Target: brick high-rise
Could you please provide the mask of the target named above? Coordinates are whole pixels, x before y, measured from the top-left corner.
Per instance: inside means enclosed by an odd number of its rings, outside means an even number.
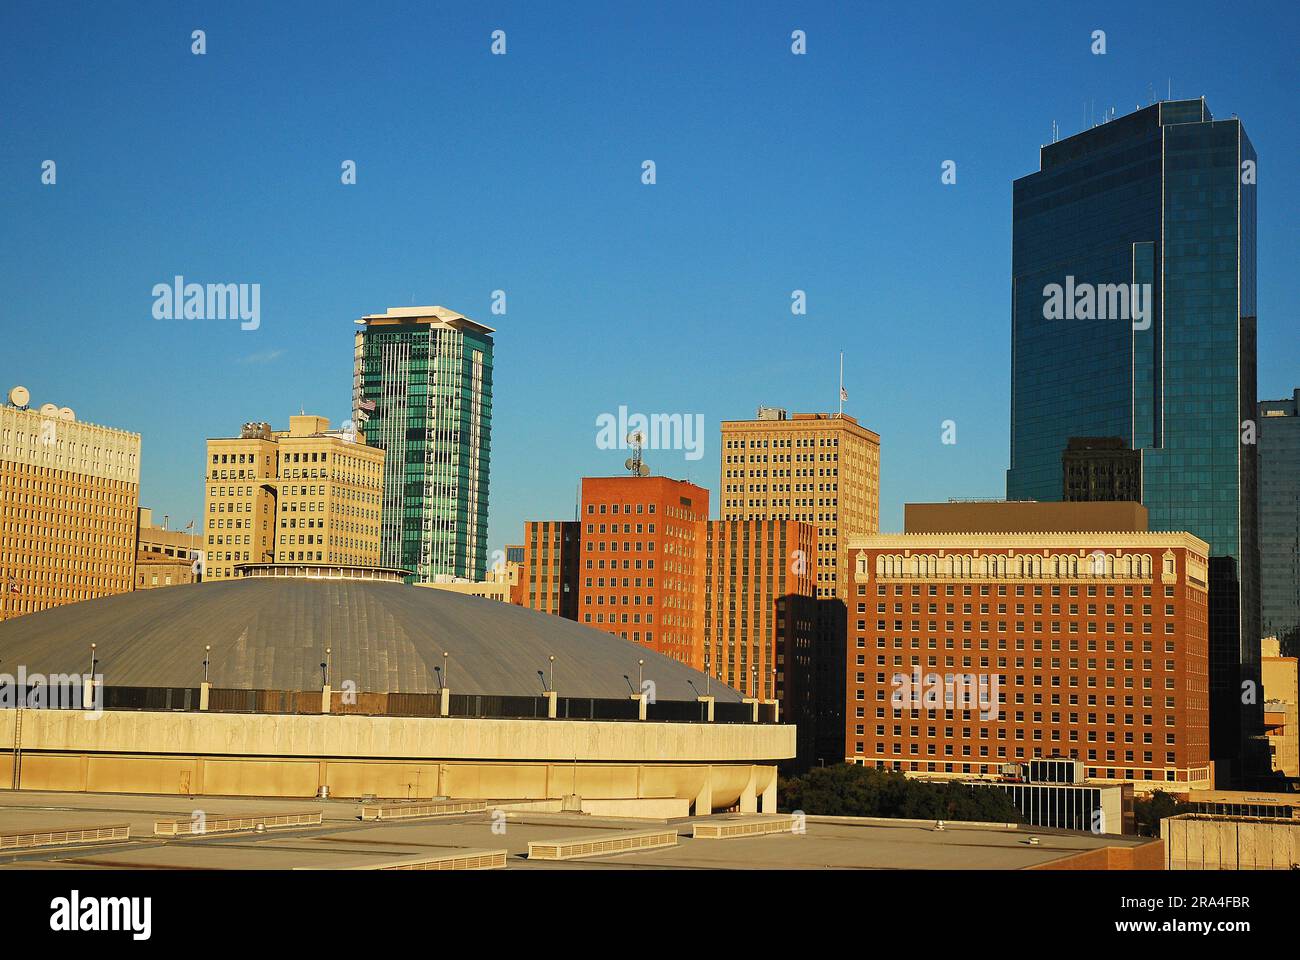
[[[1080,760],[1089,778],[1133,781],[1137,789],[1209,787],[1214,777],[1209,754],[1208,544],[1184,532],[1147,532],[1145,510],[1134,503],[907,505],[906,533],[854,538],[855,588],[851,656],[846,678],[847,761],[924,775],[998,776],[1003,764],[1056,756]],[[938,702],[910,698],[917,687],[940,690]],[[949,676],[955,679],[950,703],[943,699]]]
[[[703,646],[700,640],[703,615],[704,537],[709,505],[709,490],[665,476],[582,478],[580,507],[581,551],[579,621],[641,644],[701,670],[703,664]]]

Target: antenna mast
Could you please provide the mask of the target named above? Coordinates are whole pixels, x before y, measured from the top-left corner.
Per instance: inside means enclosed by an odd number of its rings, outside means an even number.
[[[638,430],[628,434],[627,441],[633,451],[633,455],[625,461],[625,467],[633,476],[644,477],[649,475],[650,471],[648,466],[643,462],[642,449],[644,442],[644,435]]]

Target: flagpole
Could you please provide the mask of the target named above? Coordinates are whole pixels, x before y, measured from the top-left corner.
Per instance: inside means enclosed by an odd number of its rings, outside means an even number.
[[[843,354],[841,350],[840,354],[839,377],[839,416],[842,417],[843,411]]]

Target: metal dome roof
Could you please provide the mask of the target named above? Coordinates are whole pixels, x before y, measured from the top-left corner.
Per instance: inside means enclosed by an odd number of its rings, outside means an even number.
[[[21,664],[29,674],[86,673],[90,666],[90,643],[96,643],[97,670],[108,686],[195,687],[203,680],[204,647],[210,644],[210,681],[215,688],[318,690],[326,648],[331,648],[331,683],[336,689],[350,679],[359,692],[432,693],[441,688],[437,672],[449,652],[447,686],[456,694],[535,696],[543,691],[538,671],[548,672],[550,655],[555,655],[555,688],[562,697],[623,698],[633,693],[641,658],[644,679],[654,681],[657,700],[692,700],[705,692],[706,678],[702,673],[644,647],[562,618],[490,600],[401,584],[365,581],[276,578],[252,578],[139,591],[65,606],[0,623],[0,671],[15,676]],[[710,690],[719,702],[738,701],[741,694],[715,681]]]

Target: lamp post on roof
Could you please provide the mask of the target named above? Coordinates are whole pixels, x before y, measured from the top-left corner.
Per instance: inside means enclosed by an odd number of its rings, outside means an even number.
[[[447,678],[449,658],[449,652],[444,650],[440,679],[440,704],[439,711],[441,716],[446,717],[450,716],[450,696],[447,682]]]

